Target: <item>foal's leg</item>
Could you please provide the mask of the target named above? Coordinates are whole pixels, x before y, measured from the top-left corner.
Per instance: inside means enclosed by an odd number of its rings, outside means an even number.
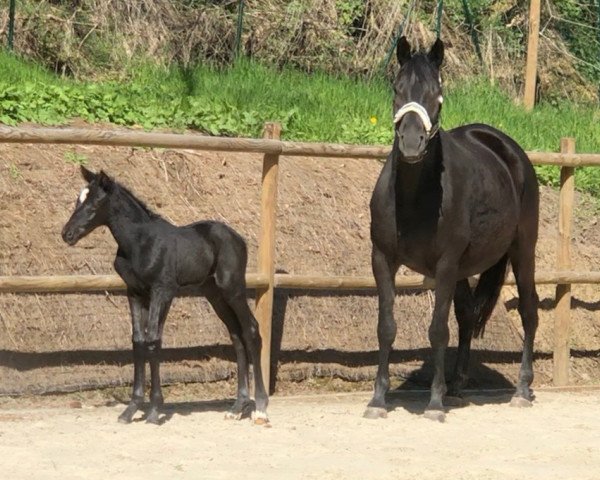
[[[229,288],[223,289],[223,294],[227,303],[234,312],[241,327],[243,340],[253,366],[255,386],[255,397],[256,409],[252,415],[253,419],[256,424],[263,424],[268,423],[267,409],[268,403],[268,395],[264,383],[261,364],[261,356],[262,340],[259,332],[258,323],[251,311],[246,300],[245,288],[242,289],[243,283],[237,283]]]
[[[454,406],[460,406],[464,404],[464,400],[462,400],[462,391],[468,380],[468,367],[470,355],[470,350],[476,318],[474,301],[472,291],[467,279],[464,279],[457,282],[454,297],[454,308],[459,330],[459,341],[456,362],[450,387],[444,401],[447,405]]]
[[[118,419],[120,423],[130,423],[135,413],[141,406],[144,400],[145,378],[145,346],[144,341],[145,337],[144,333],[148,317],[148,299],[137,296],[128,290],[128,298],[132,320],[132,337],[134,364],[134,377],[132,397],[130,402]]]
[[[389,356],[397,331],[397,326],[393,314],[395,291],[395,276],[398,266],[393,264],[375,245],[372,252],[372,267],[377,286],[379,305],[377,335],[378,333],[379,351],[378,368],[373,397],[369,403],[364,414],[365,418],[387,418],[387,410],[385,400],[385,395],[389,388]]]
[[[206,297],[218,316],[223,321],[227,328],[236,354],[238,376],[237,395],[235,403],[226,415],[226,418],[240,419],[244,411],[250,403],[248,380],[249,374],[248,360],[247,355],[246,348],[242,340],[242,333],[241,328],[235,313],[227,303],[214,283],[205,290]]]
[[[517,285],[519,297],[519,304],[518,308],[524,330],[524,336],[522,360],[516,392],[511,402],[511,406],[531,406],[531,398],[530,386],[533,380],[533,346],[538,323],[538,295],[536,289],[534,277],[535,265],[535,243],[532,244],[531,239],[536,237],[529,237],[527,240],[523,239],[519,244],[514,246],[510,253],[510,258]]]
[[[429,337],[432,349],[434,373],[431,389],[431,398],[425,412],[425,417],[435,420],[444,421],[445,415],[442,402],[446,389],[444,364],[445,354],[449,339],[448,318],[450,307],[456,286],[456,267],[451,263],[443,259],[436,266],[435,304],[432,321],[429,330]]]
[[[159,424],[159,409],[163,403],[163,397],[161,389],[159,368],[160,366],[160,356],[164,323],[174,295],[169,291],[161,289],[154,289],[151,296],[149,314],[145,345],[146,349],[146,356],[150,365],[151,378],[150,409],[146,417],[146,423]]]

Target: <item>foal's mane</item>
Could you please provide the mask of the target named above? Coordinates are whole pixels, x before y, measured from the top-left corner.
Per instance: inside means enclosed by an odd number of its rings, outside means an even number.
[[[118,191],[124,194],[128,198],[141,208],[150,218],[155,219],[163,219],[160,215],[151,210],[143,201],[139,199],[127,188],[115,180],[111,179],[112,182]]]

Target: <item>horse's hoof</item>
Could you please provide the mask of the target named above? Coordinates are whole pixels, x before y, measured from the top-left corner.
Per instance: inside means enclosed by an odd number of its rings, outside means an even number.
[[[130,424],[132,421],[132,416],[130,415],[121,414],[118,418],[118,422],[121,424]]]
[[[388,414],[387,410],[385,408],[377,407],[367,407],[363,415],[364,418],[373,419],[383,418],[387,418]]]
[[[240,420],[242,417],[242,412],[237,412],[227,411],[224,416],[225,420]]]
[[[424,415],[425,418],[442,423],[446,420],[445,419],[446,415],[444,411],[438,410],[425,410]]]
[[[146,424],[160,425],[159,415],[158,411],[154,410],[152,410],[148,415],[145,420]]]
[[[129,424],[131,423],[136,412],[138,408],[130,405],[120,414],[118,418],[118,422],[122,424]]]
[[[522,408],[528,408],[533,406],[532,402],[529,400],[525,398],[518,396],[514,396],[511,400],[510,405],[511,407]]]
[[[265,426],[269,426],[270,428],[270,423],[267,415],[266,412],[256,411],[256,410],[252,412],[252,421],[254,425]]]
[[[459,396],[449,395],[444,397],[443,402],[445,406],[454,407],[464,407],[468,406],[470,402],[467,400]]]

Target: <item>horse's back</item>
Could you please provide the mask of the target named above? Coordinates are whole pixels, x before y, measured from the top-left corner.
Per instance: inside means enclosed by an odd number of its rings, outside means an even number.
[[[537,192],[537,181],[534,169],[526,153],[515,140],[503,132],[491,126],[484,124],[471,124],[461,126],[445,132],[442,139],[445,150],[455,148],[458,144],[461,150],[469,152],[465,160],[477,163],[483,160],[496,161],[508,169],[518,195],[521,199],[530,190]]]
[[[247,253],[244,239],[232,228],[222,222],[208,220],[197,222],[177,228],[176,244],[177,258],[177,275],[180,285],[201,283],[224,264],[234,264],[236,269],[245,268],[247,261]]]
[[[491,126],[480,124],[473,124],[459,127],[442,134],[442,146],[444,153],[444,169],[450,173],[442,177],[451,184],[442,187],[447,191],[460,190],[462,198],[459,202],[469,218],[469,246],[462,259],[465,264],[476,265],[475,270],[481,269],[477,259],[487,258],[491,251],[495,251],[498,258],[505,252],[519,231],[524,232],[534,241],[537,236],[539,197],[537,179],[532,165],[525,152],[512,138]],[[445,198],[443,207],[454,212],[461,209],[455,201]]]

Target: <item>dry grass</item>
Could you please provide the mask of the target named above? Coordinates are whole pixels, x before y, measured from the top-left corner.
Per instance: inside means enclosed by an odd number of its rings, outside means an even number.
[[[232,62],[235,48],[237,14],[235,1],[215,2],[193,8],[191,2],[167,0],[142,0],[135,2],[123,2],[119,0],[92,0],[77,3],[76,8],[48,0],[39,0],[34,4],[26,3],[17,10],[18,31],[15,38],[17,50],[57,71],[81,78],[122,75],[146,59],[166,65],[178,64],[184,66],[209,61],[223,65]],[[245,10],[242,49],[246,55],[273,65],[298,67],[308,72],[318,70],[334,73],[349,73],[371,76],[379,72],[399,27],[404,22],[408,0],[367,0],[362,18],[358,25],[346,25],[335,0],[292,2],[273,0],[247,0]],[[466,24],[456,24],[446,10],[443,19],[443,38],[447,44],[446,79],[458,81],[484,73],[516,96],[522,88],[527,27],[526,9],[518,7],[505,28],[522,36],[521,43],[506,39],[506,32],[496,29],[479,32],[484,64],[477,59]],[[546,97],[597,100],[597,86],[591,85],[576,70],[577,59],[571,55],[559,35],[549,27],[544,29],[540,42],[539,69],[539,89]],[[418,7],[407,23],[406,33],[416,47],[429,46],[434,37],[435,14]],[[6,31],[8,8],[0,11],[0,33]],[[508,4],[499,3],[497,9],[513,10]]]

